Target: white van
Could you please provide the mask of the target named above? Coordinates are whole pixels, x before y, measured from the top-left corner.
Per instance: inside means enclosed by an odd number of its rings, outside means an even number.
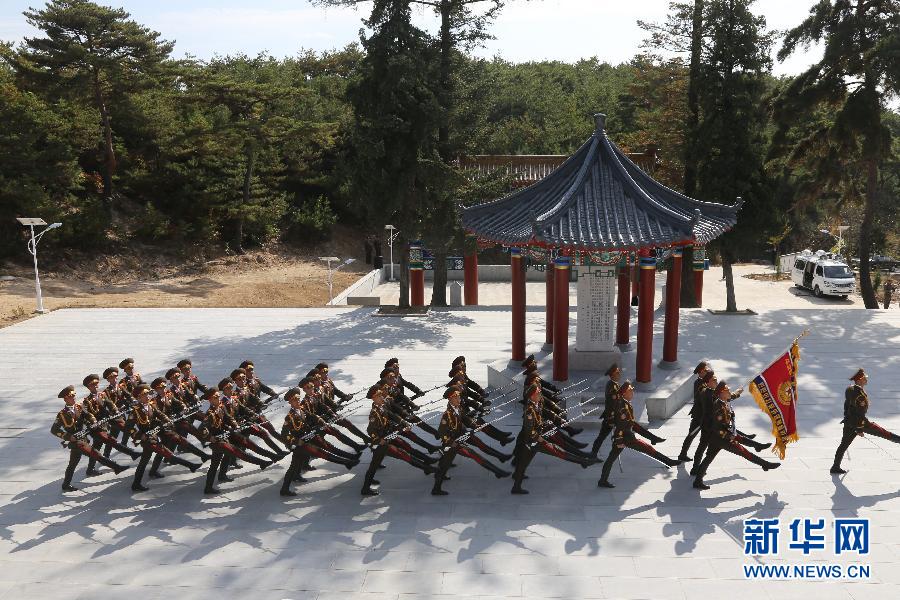
[[[796,286],[812,290],[817,297],[827,295],[845,298],[855,290],[855,276],[851,269],[843,262],[831,254],[820,250],[815,253],[805,251],[796,257],[791,273],[792,280]]]

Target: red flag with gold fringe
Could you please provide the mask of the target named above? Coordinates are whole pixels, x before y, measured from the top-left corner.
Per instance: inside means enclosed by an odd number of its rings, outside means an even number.
[[[750,383],[749,389],[760,409],[768,415],[772,422],[772,432],[775,439],[772,449],[783,460],[785,456],[786,445],[799,439],[796,418],[798,364],[800,359],[799,338],[797,338],[790,347]]]

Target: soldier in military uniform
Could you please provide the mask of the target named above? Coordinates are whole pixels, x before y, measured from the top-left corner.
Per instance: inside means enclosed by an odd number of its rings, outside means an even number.
[[[192,364],[191,360],[186,358],[178,361],[176,366],[181,372],[181,377],[182,385],[186,387],[192,394],[198,398],[207,393],[210,388],[201,383],[197,377],[192,371]]]
[[[401,448],[396,445],[397,438],[393,437],[398,427],[410,428],[412,424],[402,422],[398,425],[396,421],[392,418],[386,406],[387,390],[388,386],[384,384],[376,384],[370,388],[367,397],[372,399],[372,408],[370,412],[367,433],[372,441],[372,459],[364,477],[361,494],[365,496],[371,496],[378,495],[378,491],[371,487],[380,483],[373,477],[387,455],[403,461],[421,470],[427,475],[433,474],[434,470],[431,466],[415,458]]]
[[[490,471],[498,478],[509,477],[511,473],[496,466],[473,450],[467,445],[478,438],[471,432],[465,441],[459,440],[468,430],[473,431],[479,426],[466,416],[461,407],[461,388],[452,387],[447,389],[444,395],[448,400],[448,406],[442,416],[438,430],[440,435],[443,453],[435,473],[435,480],[431,495],[448,495],[442,488],[443,481],[449,479],[446,474],[457,454],[470,458],[484,468]],[[476,447],[483,448],[482,444]],[[508,455],[507,460],[512,457]]]
[[[531,382],[536,381],[541,387],[543,397],[551,402],[557,415],[564,418],[565,414],[564,409],[558,407],[557,402],[560,398],[561,390],[551,383],[544,380],[539,373],[534,355],[531,355],[522,362],[522,366],[526,369],[523,373],[525,377],[525,382],[523,386],[523,398],[522,402],[523,406],[528,402],[525,393]],[[570,425],[567,425],[561,428],[568,436],[574,436],[582,432],[583,429]],[[573,439],[570,439],[570,445],[580,448],[585,448],[588,444],[577,442]]]
[[[690,462],[693,460],[687,455],[691,444],[695,438],[701,431],[703,411],[703,397],[707,388],[704,382],[704,378],[706,374],[710,370],[707,362],[702,361],[694,368],[694,374],[697,376],[693,383],[693,403],[688,415],[691,417],[688,431],[678,458],[683,462]]]
[[[154,452],[163,456],[167,462],[182,465],[194,472],[200,467],[202,463],[193,463],[176,456],[170,449],[165,446],[160,437],[163,427],[172,421],[158,408],[153,405],[150,386],[142,383],[133,387],[138,402],[132,409],[136,429],[133,435],[136,442],[140,442],[143,449],[132,486],[132,491],[146,491],[148,488],[142,484],[144,472]]]
[[[132,450],[123,444],[119,443],[109,430],[109,422],[120,413],[115,403],[108,399],[107,395],[99,390],[100,378],[98,374],[91,374],[84,378],[83,385],[88,389],[89,393],[81,402],[82,409],[90,415],[93,425],[90,429],[90,434],[93,439],[92,447],[96,454],[105,444],[106,450],[104,456],[109,457],[109,451],[113,448],[120,452],[128,455],[134,460],[140,457],[141,453]],[[86,472],[86,476],[94,476],[102,473],[96,469],[96,458],[90,456]]]
[[[144,382],[139,373],[134,370],[134,358],[126,358],[119,362],[119,369],[123,371],[122,381],[123,381],[125,388],[131,396],[135,396],[134,390],[137,385],[144,383]]]
[[[714,419],[714,408],[716,397],[715,389],[718,383],[715,373],[708,367],[706,371],[699,379],[701,383],[699,391],[700,396],[699,417],[691,416],[699,419],[701,426],[698,445],[693,460],[693,465],[690,471],[690,476],[696,476],[708,447],[710,434],[716,429]],[[735,397],[741,395],[739,390]]]
[[[725,381],[720,381],[713,392],[715,399],[712,409],[712,417],[709,421],[710,429],[707,434],[708,440],[708,448],[706,456],[700,464],[696,471],[693,487],[701,490],[710,489],[703,479],[710,465],[721,450],[726,450],[760,466],[766,471],[780,467],[780,463],[766,460],[749,452],[742,444],[752,442],[736,429],[734,413],[729,404],[737,395],[733,394]],[[769,445],[757,445],[757,451],[767,448]]]
[[[842,438],[835,454],[835,459],[830,471],[833,474],[845,474],[846,470],[841,467],[842,458],[852,442],[858,437],[863,437],[868,434],[888,440],[895,443],[900,443],[900,436],[889,431],[871,421],[867,417],[867,412],[870,404],[865,387],[869,381],[864,369],[859,369],[851,378],[853,384],[846,389],[845,394],[843,429]]]
[[[334,398],[337,397],[340,403],[347,403],[353,398],[353,394],[348,394],[338,389],[336,385],[329,375],[329,365],[323,362],[316,365],[315,369],[319,372],[326,397],[331,401],[335,402]]]
[[[107,383],[107,387],[103,391],[103,397],[108,406],[108,414],[120,414],[121,416],[109,421],[110,435],[116,438],[121,437],[121,445],[126,447],[134,424],[130,417],[132,406],[135,400],[127,391],[124,383],[118,380],[119,370],[115,367],[108,367],[102,374]],[[109,457],[112,449],[112,445],[106,445],[103,455]]]
[[[248,372],[242,367],[232,371],[230,377],[234,384],[236,394],[243,412],[242,416],[248,422],[253,422],[260,428],[264,429],[268,434],[283,444],[285,443],[280,433],[263,413],[268,402],[264,402],[249,383]],[[274,399],[276,395],[270,395],[268,401]]]
[[[403,388],[411,391],[415,395],[409,400],[411,401],[424,395],[424,393],[419,387],[403,378],[400,372],[399,360],[396,358],[392,358],[385,362],[385,369],[390,369],[396,372],[397,378],[397,385],[402,393]],[[411,408],[416,411],[418,407],[414,405]]]
[[[57,396],[65,401],[65,407],[58,412],[50,430],[51,434],[61,439],[70,450],[69,460],[65,472],[62,484],[62,491],[67,492],[78,490],[71,483],[74,472],[83,454],[114,470],[117,475],[127,468],[103,456],[86,441],[85,436],[88,429],[94,422],[92,416],[76,402],[76,394],[74,386],[70,385],[63,389]]]
[[[152,396],[154,407],[165,418],[160,420],[161,429],[158,434],[162,444],[172,454],[177,450],[190,453],[200,458],[202,463],[210,459],[211,455],[204,452],[193,444],[183,435],[177,431],[179,425],[188,417],[191,410],[199,412],[199,407],[190,408],[177,397],[164,378],[158,377],[151,382],[151,387],[155,395]],[[170,458],[157,451],[148,475],[155,480],[166,477],[159,471],[163,460]]]
[[[284,395],[291,407],[290,411],[286,414],[282,431],[282,435],[292,452],[292,460],[283,480],[280,495],[289,497],[297,494],[290,489],[290,484],[300,477],[303,466],[308,463],[311,457],[319,458],[334,463],[344,465],[349,471],[359,463],[359,457],[349,458],[335,454],[326,449],[331,446],[323,440],[318,430],[321,426],[322,420],[307,412],[302,401],[300,388],[292,388]],[[312,434],[316,434],[308,439],[303,439]]]
[[[224,408],[222,404],[220,393],[216,388],[208,388],[202,397],[209,402],[209,408],[205,413],[201,429],[205,438],[209,440],[212,454],[208,471],[206,476],[204,494],[214,494],[220,492],[214,485],[217,475],[220,481],[231,481],[225,471],[223,458],[226,453],[230,456],[258,465],[262,471],[272,464],[274,460],[265,460],[244,452],[240,446],[231,442],[230,438],[241,435],[232,432],[238,428],[238,424]]]
[[[669,458],[636,437],[635,433],[640,433],[645,430],[634,420],[634,414],[631,400],[634,395],[634,388],[630,381],[626,380],[619,388],[616,404],[614,410],[614,425],[615,429],[612,448],[602,469],[601,478],[598,482],[598,487],[611,488],[616,487],[608,480],[613,465],[623,450],[627,447],[635,450],[669,467],[677,466],[680,462],[676,459]]]
[[[317,366],[308,373],[307,378],[314,383],[313,395],[315,399],[315,407],[320,417],[341,427],[360,439],[364,444],[357,444],[348,438],[349,444],[358,451],[362,451],[369,442],[368,436],[347,418],[339,418],[340,407],[334,399],[334,389],[327,377],[327,368],[324,374]],[[352,397],[341,392],[347,399]]]
[[[522,487],[522,482],[526,477],[525,471],[537,452],[541,452],[571,462],[578,464],[586,468],[597,462],[591,459],[578,457],[549,442],[543,437],[548,431],[544,422],[542,404],[543,398],[541,385],[533,384],[527,390],[528,401],[523,414],[523,424],[517,437],[514,453],[515,457],[514,485],[512,489],[512,494],[525,494],[529,492]]]
[[[609,378],[605,387],[605,398],[604,409],[600,417],[601,427],[597,437],[594,442],[590,453],[592,457],[597,458],[603,442],[614,429],[615,411],[615,407],[619,390],[619,383],[622,371],[617,364],[613,364],[607,370],[605,374]]]
[[[268,404],[272,400],[280,395],[280,394],[260,380],[255,371],[255,364],[249,360],[245,360],[238,366],[245,371],[248,386],[253,394],[261,398],[261,394],[265,393],[268,397],[265,402]]]

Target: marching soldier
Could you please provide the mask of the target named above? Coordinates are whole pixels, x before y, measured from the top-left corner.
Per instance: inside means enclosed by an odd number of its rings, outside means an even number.
[[[139,373],[134,370],[134,358],[124,358],[119,364],[119,368],[125,373],[122,379],[126,390],[134,397],[134,388],[138,385],[144,383]]]
[[[613,439],[613,446],[602,469],[601,478],[598,482],[598,487],[612,488],[616,487],[608,480],[612,466],[625,447],[631,448],[656,460],[669,467],[677,466],[680,462],[676,459],[669,458],[647,444],[637,439],[635,432],[643,435],[646,430],[634,421],[634,414],[631,400],[634,395],[634,388],[630,381],[626,381],[620,386],[614,411],[615,419],[615,431]]]
[[[271,422],[262,414],[265,409],[267,403],[262,400],[249,383],[249,373],[243,367],[231,371],[230,378],[234,383],[235,391],[243,411],[243,415],[247,421],[252,421],[267,432],[271,436],[283,444],[284,440]],[[270,395],[269,401],[278,396]]]
[[[780,462],[767,461],[758,456],[752,454],[744,447],[743,443],[756,444],[744,436],[736,429],[733,411],[729,405],[730,401],[735,398],[726,382],[722,381],[718,383],[713,392],[716,398],[712,407],[712,416],[708,433],[708,448],[706,456],[700,464],[696,472],[693,487],[700,490],[710,489],[703,479],[710,465],[721,450],[726,450],[760,466],[766,471],[780,467]],[[755,448],[759,451],[768,447],[768,444],[760,444]]]
[[[314,382],[313,398],[315,407],[321,417],[326,420],[340,426],[363,441],[363,445],[359,445],[352,442],[350,443],[356,450],[361,452],[369,442],[368,436],[348,419],[339,417],[340,407],[334,400],[333,386],[328,383],[330,381],[324,373],[317,367],[308,373],[307,378]],[[353,395],[341,394],[349,400]]]
[[[336,396],[341,403],[347,403],[353,398],[353,394],[348,394],[338,389],[336,385],[329,375],[329,366],[323,362],[316,365],[315,369],[319,372],[326,396],[333,403]]]
[[[396,438],[390,439],[395,432],[395,422],[391,417],[386,407],[387,385],[377,384],[369,389],[367,397],[372,399],[372,408],[370,412],[367,433],[372,441],[372,459],[364,477],[361,495],[370,496],[378,495],[378,491],[371,487],[380,483],[374,479],[375,473],[381,465],[384,459],[388,455],[403,461],[421,470],[427,475],[433,474],[434,470],[431,466],[415,458],[395,444]],[[401,427],[411,427],[410,423],[402,423]]]
[[[528,402],[523,413],[523,424],[516,441],[515,458],[514,485],[512,489],[512,494],[528,494],[528,491],[522,488],[522,481],[526,478],[525,471],[537,452],[542,452],[580,465],[585,469],[596,462],[589,458],[580,458],[547,441],[543,436],[545,432],[542,405],[543,398],[541,386],[537,384],[532,384],[527,391]]]
[[[176,366],[181,372],[181,377],[182,385],[186,387],[192,394],[198,398],[207,393],[211,389],[201,383],[197,377],[192,371],[192,364],[191,360],[185,358],[178,361]]]
[[[605,400],[604,409],[600,417],[601,427],[597,437],[594,442],[590,453],[593,458],[597,458],[603,442],[614,429],[615,413],[615,407],[619,391],[619,382],[621,378],[621,370],[617,364],[613,364],[607,370],[605,374],[609,379],[606,384],[605,389]]]
[[[221,491],[213,486],[218,474],[220,482],[230,480],[225,471],[223,458],[226,453],[230,456],[258,465],[263,471],[275,461],[265,460],[244,452],[239,446],[230,442],[230,438],[234,435],[240,435],[232,433],[239,426],[222,405],[220,393],[216,388],[208,388],[202,397],[209,402],[210,407],[206,412],[203,420],[202,429],[204,437],[209,440],[212,454],[208,471],[206,476],[204,494],[214,494]]]
[[[146,491],[150,489],[142,484],[143,476],[150,459],[154,452],[163,456],[167,462],[182,465],[194,472],[200,467],[202,463],[192,463],[174,455],[172,451],[164,445],[159,436],[164,424],[170,423],[169,418],[159,409],[153,405],[150,386],[142,383],[134,386],[134,393],[138,401],[132,410],[136,428],[133,436],[136,442],[140,442],[143,449],[131,488],[135,491]]]
[[[108,422],[111,437],[117,438],[121,435],[121,445],[126,447],[134,424],[130,419],[131,407],[135,400],[127,391],[123,382],[118,381],[119,370],[115,367],[108,367],[102,374],[107,383],[107,387],[103,391],[103,399],[107,406],[107,413],[111,415],[122,415],[117,418],[113,419]],[[112,449],[112,445],[106,445],[103,455],[108,458]]]
[[[50,431],[55,436],[61,439],[70,450],[70,455],[62,483],[63,492],[78,491],[71,483],[77,465],[83,454],[112,469],[117,475],[129,467],[118,464],[97,452],[85,439],[85,433],[93,422],[91,415],[76,402],[76,394],[74,386],[70,385],[63,389],[57,396],[65,401],[65,407],[58,412]]]
[[[703,397],[707,388],[704,382],[704,377],[709,370],[707,362],[702,361],[694,368],[694,374],[697,376],[693,383],[693,402],[691,410],[689,411],[690,421],[688,431],[678,458],[683,462],[691,462],[692,460],[687,454],[694,439],[699,434],[701,430],[703,411]]]
[[[690,476],[696,476],[708,447],[709,437],[715,428],[714,415],[714,408],[716,397],[715,389],[718,383],[715,373],[707,367],[706,373],[699,377],[701,382],[700,391],[699,419],[701,426],[698,445],[693,460],[693,465],[690,471]]]
[[[211,455],[204,452],[191,443],[182,435],[177,432],[177,428],[186,418],[191,416],[189,407],[176,397],[172,389],[168,387],[165,379],[159,377],[152,381],[151,387],[155,394],[152,398],[156,409],[164,419],[159,420],[161,427],[158,434],[164,447],[172,454],[176,450],[185,451],[195,455],[200,458],[202,463],[210,459]],[[168,458],[162,453],[157,452],[148,475],[152,478],[158,479],[166,477],[159,471],[164,458]],[[194,412],[199,412],[199,407],[193,407]]]
[[[285,417],[282,434],[289,449],[292,449],[292,460],[283,481],[280,496],[297,496],[290,488],[291,483],[300,477],[302,468],[313,456],[334,463],[344,465],[349,471],[359,463],[359,457],[349,458],[332,453],[326,449],[331,445],[324,441],[316,428],[320,426],[321,420],[305,410],[300,388],[292,388],[284,395],[291,408]],[[303,439],[311,434],[315,434],[307,440]]]
[[[247,383],[253,395],[261,397],[261,393],[266,393],[269,397],[266,401],[266,403],[280,395],[260,380],[256,375],[254,361],[246,360],[240,364],[240,368],[244,370],[247,379]]]
[[[442,416],[438,430],[440,435],[443,448],[443,454],[438,464],[433,488],[431,495],[448,495],[442,488],[443,481],[450,478],[446,474],[456,455],[459,454],[473,460],[481,466],[490,471],[498,478],[509,477],[511,473],[496,466],[467,446],[469,442],[478,438],[471,432],[468,439],[461,441],[461,437],[466,434],[466,428],[473,432],[479,426],[467,417],[461,409],[461,390],[457,388],[449,388],[444,395],[448,400],[448,406]],[[506,456],[507,461],[512,456]]]
[[[854,440],[858,437],[863,437],[867,433],[900,444],[900,436],[888,431],[866,417],[870,403],[865,387],[868,382],[868,377],[864,370],[860,368],[851,378],[853,384],[846,389],[845,394],[843,429],[842,438],[835,454],[834,463],[829,472],[833,474],[846,474],[846,470],[842,469],[841,464],[844,454]]]
[[[123,444],[119,443],[109,431],[109,422],[120,413],[113,401],[108,400],[106,394],[99,390],[100,376],[93,373],[84,378],[83,385],[88,389],[89,393],[82,401],[81,405],[83,410],[89,414],[93,425],[90,429],[90,434],[93,439],[92,447],[95,452],[99,452],[100,448],[105,445],[104,457],[108,457],[110,451],[113,447],[118,451],[128,455],[134,460],[140,457],[141,453],[133,451]],[[92,455],[89,460],[85,476],[95,476],[102,473],[96,469],[96,460]]]
[[[397,386],[399,386],[401,393],[404,388],[408,389],[413,392],[414,396],[410,399],[413,400],[424,395],[424,392],[419,387],[403,378],[403,377],[400,373],[400,369],[399,360],[396,358],[392,358],[385,362],[385,369],[390,369],[396,372],[398,380]],[[414,411],[417,407],[413,406]]]
[[[530,355],[521,363],[524,368],[525,383],[523,386],[523,395],[522,404],[525,405],[527,401],[525,392],[532,381],[538,382],[541,387],[543,396],[545,400],[550,400],[556,409],[557,415],[564,417],[564,413],[563,409],[559,408],[556,403],[560,399],[559,395],[562,391],[551,383],[544,380],[539,373],[534,355]],[[561,430],[570,436],[574,436],[582,432],[583,429],[570,425],[566,425]],[[572,444],[570,444],[582,449],[588,445],[571,440]]]

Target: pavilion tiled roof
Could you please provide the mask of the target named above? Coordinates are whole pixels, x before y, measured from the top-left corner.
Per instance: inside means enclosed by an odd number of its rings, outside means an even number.
[[[533,245],[558,248],[601,249],[612,250],[708,243],[735,225],[741,201],[732,206],[695,200],[679,193],[657,182],[638,167],[605,134],[605,115],[596,115],[596,132],[577,152],[541,181],[500,199],[466,208],[462,213],[462,222],[465,229],[481,238],[510,246]]]

